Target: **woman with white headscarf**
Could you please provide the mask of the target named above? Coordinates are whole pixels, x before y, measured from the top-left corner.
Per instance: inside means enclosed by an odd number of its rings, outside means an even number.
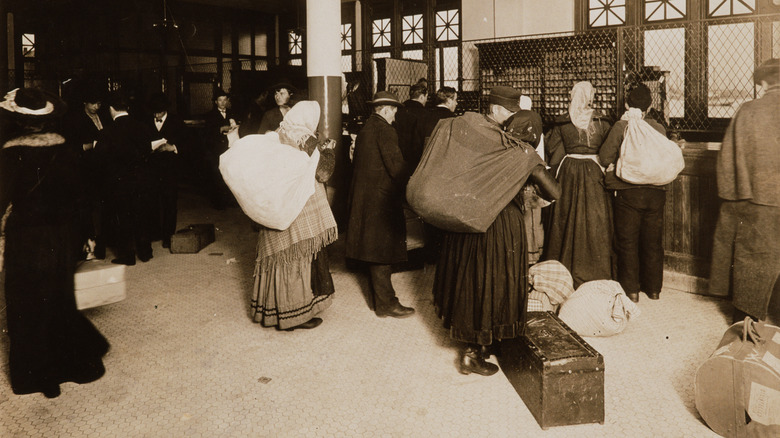
[[[556,117],[554,126],[546,140],[546,151],[548,162],[561,185],[562,195],[553,208],[550,229],[545,258],[549,260],[558,260],[571,271],[575,288],[587,281],[613,278],[614,268],[614,259],[612,247],[613,224],[611,203],[604,184],[604,171],[597,154],[610,129],[610,124],[606,118],[591,107],[594,96],[594,89],[590,82],[585,81],[575,84],[571,92],[571,102],[567,113]]]
[[[324,184],[333,172],[335,160],[334,141],[318,141],[316,131],[320,114],[319,104],[314,101],[301,101],[286,113],[277,132],[281,143],[304,151],[311,155],[317,147],[321,153],[316,173],[315,192],[307,201],[302,211],[287,229],[279,230],[263,227],[259,229],[253,296],[251,304],[253,320],[265,326],[276,326],[279,330],[312,329],[321,324],[323,319],[315,316],[330,306],[334,288],[328,264],[326,247],[337,239],[337,226],[328,203]]]

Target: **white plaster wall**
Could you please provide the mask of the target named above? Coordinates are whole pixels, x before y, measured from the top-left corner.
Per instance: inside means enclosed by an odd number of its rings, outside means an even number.
[[[463,31],[462,40],[466,41],[470,40],[558,32],[574,31],[574,0],[462,0],[462,23]]]

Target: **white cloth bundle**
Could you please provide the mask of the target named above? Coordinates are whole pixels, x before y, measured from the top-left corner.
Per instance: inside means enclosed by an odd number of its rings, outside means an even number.
[[[287,229],[303,209],[306,202],[315,191],[315,174],[320,155],[316,149],[309,158],[307,153],[292,146],[280,143],[278,134],[274,131],[264,134],[249,135],[235,141],[230,149],[221,155],[219,168],[226,183],[236,198],[243,211],[253,220],[266,227],[281,230]]]
[[[616,176],[625,181],[634,184],[665,185],[673,181],[683,169],[685,164],[681,149],[677,144],[668,139],[642,119],[641,111],[635,108],[631,108],[623,115],[622,120],[628,121],[620,151],[620,155],[616,165]]]
[[[629,299],[618,282],[610,280],[596,280],[584,283],[561,305],[559,313],[560,319],[581,336],[610,336],[622,332],[628,324],[629,318],[640,315],[640,311],[637,305]]]

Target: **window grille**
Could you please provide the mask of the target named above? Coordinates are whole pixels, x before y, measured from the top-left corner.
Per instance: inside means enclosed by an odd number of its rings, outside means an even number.
[[[404,16],[402,20],[402,38],[403,44],[416,44],[423,43],[423,18],[422,14]]]
[[[388,17],[383,19],[378,19],[373,21],[372,26],[372,35],[373,47],[389,47],[391,44],[391,21]]]
[[[687,17],[687,9],[686,0],[645,0],[645,11],[644,16],[646,21],[662,21],[679,19]]]
[[[436,41],[452,41],[460,39],[460,14],[458,9],[454,9],[452,10],[436,11],[436,18],[435,29]]]
[[[626,0],[589,0],[589,9],[588,14],[590,27],[601,27],[621,25],[625,24],[626,14]]]

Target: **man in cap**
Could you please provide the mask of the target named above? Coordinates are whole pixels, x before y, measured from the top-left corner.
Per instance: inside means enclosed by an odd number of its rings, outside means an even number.
[[[406,242],[406,224],[402,205],[405,198],[405,188],[410,176],[410,170],[401,153],[396,132],[392,126],[398,107],[402,105],[394,93],[386,91],[376,92],[373,100],[369,102],[374,108],[374,112],[368,119],[357,137],[354,155],[354,168],[350,192],[350,208],[346,240],[346,257],[363,262],[368,265],[377,316],[402,318],[414,314],[414,309],[400,304],[391,282],[391,264],[407,261]]]
[[[754,72],[754,81],[764,92],[763,97],[744,103],[737,112],[726,131],[717,161],[718,194],[722,201],[714,238],[712,263],[709,285],[711,294],[725,296],[732,295],[735,323],[746,316],[776,324],[780,323],[780,151],[778,145],[780,126],[777,113],[780,108],[780,59],[775,58],[762,63]]]
[[[149,164],[154,173],[156,186],[154,194],[157,202],[151,207],[154,211],[153,216],[154,220],[151,230],[153,238],[159,237],[162,241],[163,248],[170,248],[171,236],[175,233],[176,229],[178,190],[178,167],[179,149],[187,132],[182,118],[169,112],[169,101],[164,93],[156,93],[150,98],[149,109],[152,114],[147,120],[147,126],[151,132],[152,146],[154,152],[149,159]]]
[[[615,192],[614,206],[614,245],[617,256],[617,279],[628,297],[636,303],[639,299],[639,292],[643,291],[649,299],[659,299],[663,281],[663,265],[664,251],[662,243],[664,210],[667,186],[633,184],[625,181],[616,176],[615,168],[629,123],[625,116],[614,124],[598,153],[599,161],[607,167],[604,179],[607,190]],[[646,85],[640,83],[628,93],[625,106],[629,111],[633,108],[640,110],[644,121],[657,131],[665,135],[666,131],[662,125],[647,114],[652,102],[652,93]]]

